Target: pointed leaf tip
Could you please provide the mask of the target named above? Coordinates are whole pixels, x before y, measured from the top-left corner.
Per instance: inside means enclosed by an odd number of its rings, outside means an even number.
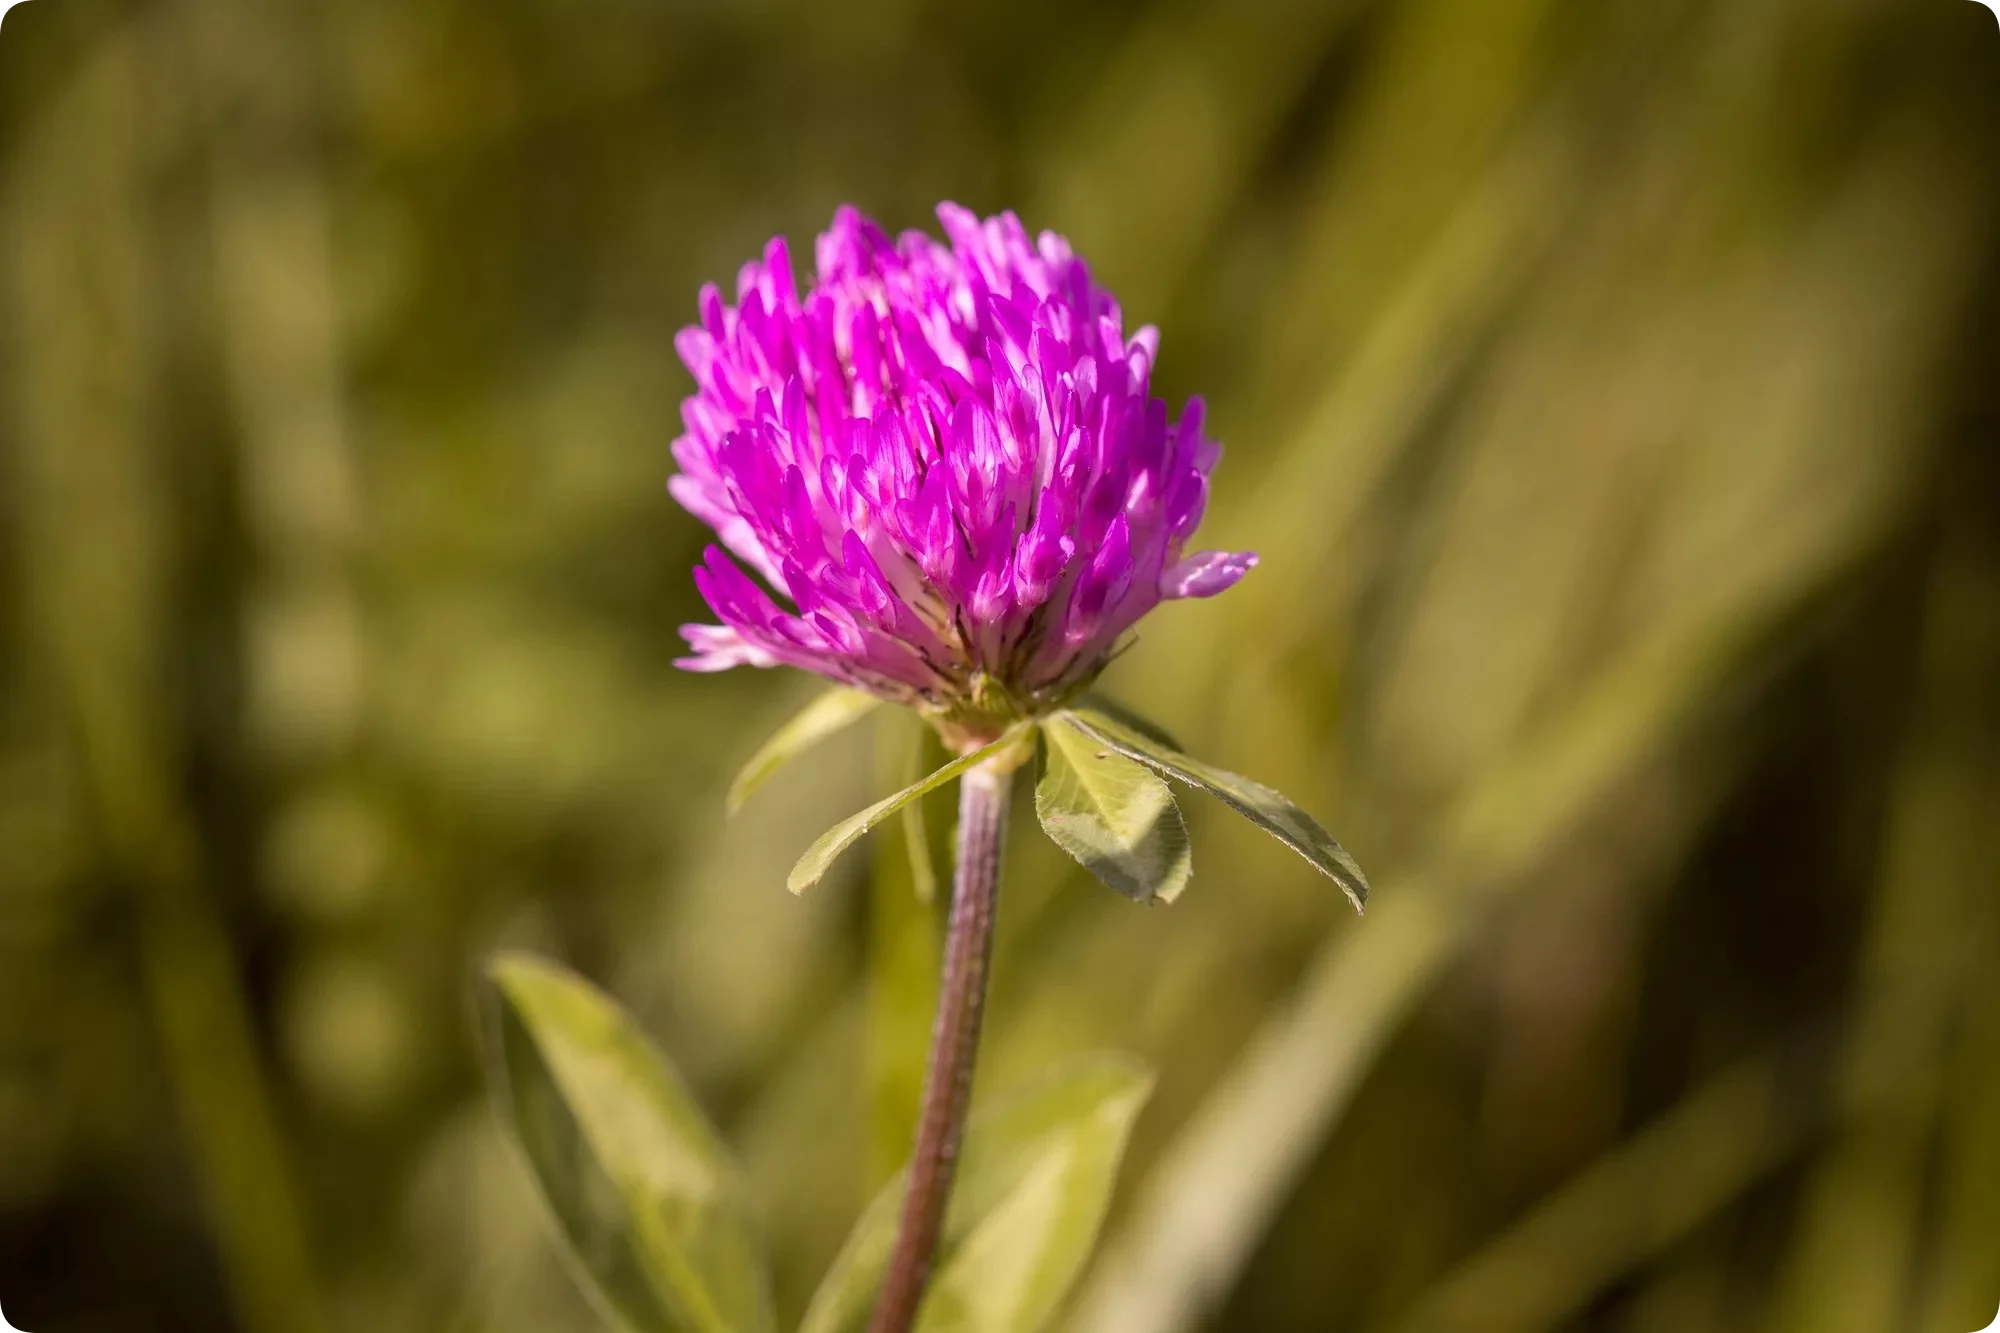
[[[1367,878],[1353,858],[1317,821],[1283,795],[1252,780],[1197,760],[1122,722],[1102,710],[1085,707],[1057,715],[1074,723],[1083,734],[1164,776],[1204,790],[1267,831],[1339,885],[1358,912],[1364,911],[1369,891]]]
[[[725,811],[733,817],[763,784],[791,760],[871,712],[882,701],[875,696],[854,689],[836,688],[816,697],[775,732],[744,765],[730,785],[725,798]]]

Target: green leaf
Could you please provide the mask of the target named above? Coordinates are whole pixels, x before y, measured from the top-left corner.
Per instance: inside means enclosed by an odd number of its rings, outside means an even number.
[[[614,1325],[640,1333],[764,1333],[774,1327],[764,1270],[739,1192],[735,1165],[676,1075],[615,1002],[564,968],[524,955],[506,955],[489,964],[486,1000],[494,1035],[490,1048],[490,1084],[496,1101],[531,1169],[587,1289]]]
[[[1170,749],[1179,750],[1184,748],[1178,740],[1161,726],[1111,697],[1092,691],[1083,695],[1079,708],[1103,713],[1139,733]]]
[[[1021,742],[1029,728],[1024,725],[1011,729],[992,744],[953,760],[918,782],[860,812],[823,833],[797,862],[788,878],[788,887],[795,893],[801,893],[816,884],[837,857],[878,823],[907,804]]]
[[[1152,1077],[1143,1065],[1127,1056],[1091,1056],[1059,1069],[1032,1087],[971,1117],[930,1290],[918,1315],[915,1333],[1036,1333],[1050,1321],[1085,1264],[1103,1220],[1132,1124],[1151,1092]],[[865,1327],[893,1244],[904,1183],[900,1176],[872,1202],[824,1278],[799,1333],[852,1333]]]
[[[724,798],[727,812],[733,816],[759,787],[793,758],[869,713],[882,701],[875,696],[849,688],[836,688],[818,696],[767,740],[738,773]]]
[[[1036,811],[1049,836],[1108,886],[1139,902],[1173,901],[1191,877],[1191,854],[1186,827],[1169,788],[1155,773],[1081,731],[1074,722],[1060,716],[1045,722],[1042,772],[1036,788]]]
[[[1352,857],[1313,818],[1275,790],[1187,756],[1099,710],[1083,708],[1056,715],[1071,721],[1086,735],[1165,776],[1206,791],[1269,832],[1341,886],[1358,911],[1364,909],[1368,893],[1367,879]]]

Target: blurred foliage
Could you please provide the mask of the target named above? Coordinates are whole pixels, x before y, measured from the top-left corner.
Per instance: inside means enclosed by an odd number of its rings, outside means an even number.
[[[671,669],[702,533],[662,493],[682,393],[670,335],[774,231],[802,243],[844,199],[908,226],[946,197],[1065,231],[1163,341],[1162,390],[1205,393],[1226,446],[1206,544],[1260,549],[1264,565],[1229,597],[1161,612],[1106,684],[1218,763],[1266,779],[1324,818],[1375,880],[1365,920],[1307,865],[1206,801],[1186,803],[1197,875],[1172,908],[1142,909],[1095,883],[1016,814],[981,1101],[1082,1050],[1129,1049],[1159,1070],[1098,1255],[1066,1325],[1084,1331],[1967,1333],[2000,1298],[2000,320],[2000,32],[1968,0],[1165,0],[1157,6],[728,0],[35,0],[6,15],[0,69],[0,1307],[35,1332],[591,1330],[477,1088],[472,998],[481,960],[504,944],[562,956],[634,1007],[739,1154],[788,1327],[893,1160],[923,1033],[926,908],[907,892],[949,812],[886,827],[803,900],[783,880],[805,845],[905,773],[906,735],[852,727],[722,820],[727,779],[812,686],[776,672],[692,678]]]

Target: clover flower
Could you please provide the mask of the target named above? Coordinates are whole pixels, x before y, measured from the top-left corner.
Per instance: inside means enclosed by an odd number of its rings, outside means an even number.
[[[953,780],[959,784],[958,844],[931,1053],[893,1241],[875,1295],[869,1333],[910,1333],[931,1277],[968,1111],[999,892],[1001,852],[1015,770],[1036,756],[1035,810],[1045,833],[1101,881],[1138,902],[1173,901],[1191,879],[1190,839],[1168,779],[1209,793],[1283,842],[1363,904],[1368,886],[1358,866],[1317,822],[1278,792],[1184,754],[1161,731],[1087,692],[1127,632],[1163,599],[1214,595],[1234,585],[1257,562],[1254,554],[1184,550],[1201,520],[1219,447],[1205,437],[1199,398],[1174,418],[1149,384],[1159,338],[1150,326],[1127,338],[1118,305],[1056,233],[1031,238],[1011,212],[985,221],[950,203],[937,210],[949,245],[914,231],[895,239],[853,208],[842,208],[816,246],[816,281],[801,298],[782,238],[741,270],[733,308],[713,285],[700,293],[700,321],[676,339],[698,390],[685,401],[671,494],[718,534],[694,579],[721,624],[684,626],[690,670],[790,664],[839,682],[767,741],[729,790],[732,809],[777,766],[887,700],[925,715],[956,758],[822,833],[791,870],[788,886],[803,892],[868,831],[900,812],[906,848],[929,876],[921,798]]]
[[[700,295],[700,318],[675,343],[698,388],[684,403],[671,494],[718,534],[694,578],[721,624],[684,626],[693,671],[788,664],[923,711],[962,749],[989,741],[1014,720],[1047,714],[1092,682],[1126,632],[1163,599],[1210,596],[1231,587],[1257,562],[1254,553],[1184,552],[1202,516],[1219,447],[1204,436],[1202,400],[1192,398],[1176,419],[1149,387],[1159,336],[1148,326],[1127,337],[1118,304],[1058,234],[1030,236],[1012,212],[985,220],[948,203],[937,209],[949,245],[914,230],[894,239],[854,208],[842,207],[816,245],[816,278],[801,298],[782,237],[740,271],[734,307],[710,284]]]
[[[729,788],[731,809],[783,763],[887,701],[914,707],[955,754],[939,768],[828,829],[801,855],[786,882],[804,892],[869,831],[897,816],[916,892],[933,882],[922,798],[957,782],[956,852],[929,1056],[908,1166],[863,1217],[814,1298],[803,1327],[912,1333],[935,1272],[957,1273],[945,1221],[961,1156],[980,1178],[967,1194],[992,1208],[1010,1186],[993,1165],[1025,1173],[1027,1139],[1007,1129],[1007,1152],[982,1151],[967,1127],[1015,776],[1032,756],[1040,827],[1094,877],[1137,902],[1172,902],[1192,877],[1189,835],[1169,781],[1210,794],[1296,852],[1363,907],[1369,886],[1358,865],[1312,817],[1275,790],[1187,755],[1160,729],[1088,691],[1126,633],[1161,600],[1221,593],[1257,563],[1253,554],[1184,550],[1201,519],[1218,447],[1204,436],[1199,399],[1174,418],[1149,388],[1158,335],[1148,327],[1127,338],[1118,305],[1055,233],[1031,238],[1011,212],[984,221],[950,203],[938,209],[949,246],[913,231],[896,240],[849,207],[818,240],[816,282],[801,298],[782,238],[741,271],[734,308],[711,285],[700,293],[701,321],[676,339],[698,388],[685,402],[671,493],[718,534],[694,578],[721,624],[684,626],[693,671],[791,664],[837,682],[768,740]],[[767,1329],[771,1304],[739,1209],[711,1172],[663,1231],[659,1187],[630,1158],[663,1126],[676,1159],[712,1160],[716,1138],[613,1004],[555,970],[515,957],[492,970],[503,1045],[495,1087],[601,1304],[647,1326],[698,1307],[727,1329]],[[1085,1121],[1100,1154],[1064,1208],[1101,1211],[1123,1135],[1151,1077],[1122,1060],[1053,1083],[1028,1120],[1056,1134]],[[1001,1300],[1029,1328],[1051,1319],[1082,1261],[1037,1267],[1037,1295]],[[574,1048],[580,1035],[603,1078],[567,1086],[550,1051]],[[618,1133],[567,1133],[612,1117]],[[651,1261],[697,1234],[676,1263]]]

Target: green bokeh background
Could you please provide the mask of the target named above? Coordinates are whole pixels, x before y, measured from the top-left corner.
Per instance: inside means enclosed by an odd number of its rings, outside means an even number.
[[[1190,797],[1196,882],[1172,909],[1141,910],[1081,876],[1023,820],[1012,844],[983,1094],[1084,1049],[1138,1051],[1160,1068],[1105,1239],[1065,1326],[1088,1333],[1322,1330],[1356,1333],[1969,1333],[2000,1304],[2000,27],[1970,0],[1197,0],[969,5],[910,0],[32,0],[0,35],[0,1308],[34,1333],[562,1333],[593,1328],[479,1097],[471,998],[481,959],[505,944],[564,958],[640,1013],[739,1149],[792,1315],[903,1141],[924,1032],[928,929],[900,854],[856,855],[806,901],[783,891],[790,859],[902,771],[907,736],[871,722],[801,762],[725,823],[721,787],[812,683],[787,673],[673,671],[703,532],[663,494],[685,377],[671,335],[775,231],[802,249],[842,200],[911,227],[942,197],[1064,231],[1162,342],[1161,391],[1205,394],[1225,453],[1203,544],[1260,549],[1265,564],[1226,598],[1161,610],[1107,679],[1201,754],[1279,786],[1322,816],[1374,876],[1376,905],[1359,921],[1311,870],[1216,808]]]

